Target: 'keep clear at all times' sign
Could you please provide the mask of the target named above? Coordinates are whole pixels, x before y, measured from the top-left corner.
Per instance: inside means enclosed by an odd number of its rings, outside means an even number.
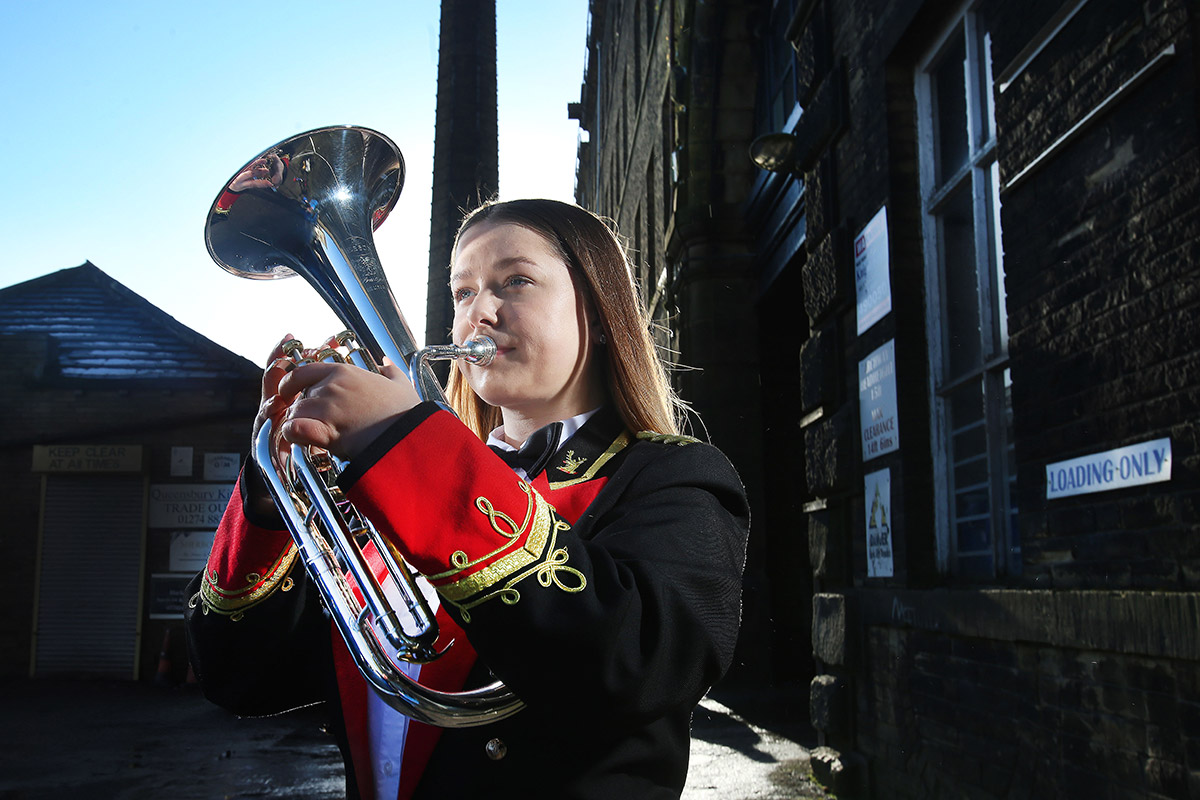
[[[1170,480],[1172,468],[1171,440],[1163,438],[1046,465],[1046,498],[1051,499],[1107,491]]]
[[[897,413],[897,400],[894,340],[890,340],[861,361],[858,366],[860,421],[860,428],[862,443],[862,459],[866,461],[899,448]]]

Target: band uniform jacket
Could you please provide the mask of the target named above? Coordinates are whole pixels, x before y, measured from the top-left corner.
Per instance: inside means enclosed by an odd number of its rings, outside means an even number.
[[[734,469],[718,449],[685,437],[627,432],[611,407],[600,410],[554,455],[545,471],[524,482],[453,416],[430,403],[408,412],[353,461],[339,482],[350,499],[439,591],[438,619],[470,642],[451,646],[433,683],[442,689],[500,678],[527,706],[506,720],[481,727],[443,730],[412,722],[401,773],[401,797],[678,798],[686,779],[692,708],[731,663],[740,617],[740,593],[749,517],[744,489]],[[326,616],[279,518],[256,517],[246,499],[253,466],[247,470],[218,530],[206,569],[191,584],[187,624],[192,665],[209,699],[242,715],[268,714],[324,700],[344,757],[350,796],[373,797],[373,784],[365,753],[365,685]]]

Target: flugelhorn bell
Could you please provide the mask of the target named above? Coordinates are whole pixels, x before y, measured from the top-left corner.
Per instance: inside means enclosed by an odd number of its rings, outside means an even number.
[[[210,209],[205,229],[206,246],[214,260],[230,273],[255,280],[302,276],[321,295],[349,330],[340,348],[326,350],[321,359],[348,361],[371,369],[385,357],[406,371],[420,397],[450,409],[428,360],[461,358],[484,365],[495,356],[495,343],[488,339],[418,349],[381,268],[372,235],[393,209],[404,182],[404,161],[396,145],[384,135],[365,128],[344,126],[317,129],[286,139],[246,163],[223,188]],[[260,432],[253,454],[314,582],[364,677],[391,706],[413,719],[444,727],[469,727],[497,721],[519,711],[524,705],[500,682],[464,692],[441,692],[412,681],[390,654],[417,664],[437,657],[435,619],[407,565],[396,562],[374,525],[348,503],[335,483],[344,464],[327,453],[293,445],[287,463],[277,463],[269,422]],[[377,581],[357,541],[361,536],[372,542],[389,567],[384,583]],[[361,591],[355,594],[345,576],[348,571]]]

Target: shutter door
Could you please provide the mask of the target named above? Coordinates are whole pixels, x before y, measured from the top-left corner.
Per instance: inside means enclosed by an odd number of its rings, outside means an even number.
[[[144,524],[144,479],[140,476],[85,476],[47,476],[45,489],[39,588],[37,602],[37,639],[34,672],[35,676],[67,675],[128,679],[136,678]]]

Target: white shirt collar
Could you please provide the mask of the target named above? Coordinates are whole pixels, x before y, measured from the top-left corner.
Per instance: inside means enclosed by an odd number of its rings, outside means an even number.
[[[596,408],[562,421],[562,429],[559,441],[560,447],[580,429],[600,408]],[[519,449],[507,443],[504,438],[504,428],[502,424],[489,434],[487,442],[488,446],[494,446],[507,451],[514,451]]]

